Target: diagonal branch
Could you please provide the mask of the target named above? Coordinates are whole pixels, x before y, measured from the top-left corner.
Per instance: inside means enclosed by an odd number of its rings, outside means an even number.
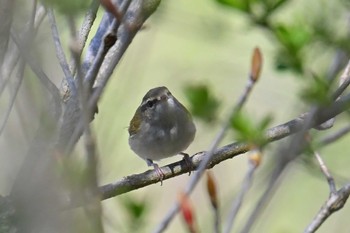
[[[101,199],[107,199],[141,188],[157,183],[159,180],[158,174],[153,170],[149,170],[143,173],[127,176],[116,182],[100,186]],[[249,144],[240,142],[236,142],[217,149],[206,167],[208,169],[224,161],[235,157],[246,152],[251,149]],[[290,121],[267,130],[266,135],[266,141],[273,142],[291,135],[299,131],[303,128],[305,119],[301,118],[297,118]],[[192,156],[193,167],[184,161],[176,162],[160,168],[164,174],[164,180],[172,178],[196,169],[201,162],[205,159],[205,152],[200,152]],[[320,114],[314,122],[309,127],[311,128],[341,113],[350,106],[350,94],[349,94],[336,102],[328,108],[320,111]],[[67,207],[68,208],[81,205],[84,203],[69,203]]]
[[[328,199],[322,207],[318,213],[307,228],[305,229],[304,233],[311,233],[316,232],[317,229],[335,212],[342,208],[345,204],[350,194],[350,182],[343,187],[339,190],[334,193],[331,193],[330,197]]]

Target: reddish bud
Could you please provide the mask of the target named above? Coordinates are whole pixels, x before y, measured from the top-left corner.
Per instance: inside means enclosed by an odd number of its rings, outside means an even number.
[[[251,72],[250,77],[253,82],[255,82],[259,79],[262,67],[262,61],[263,63],[262,56],[260,49],[257,47],[256,47],[253,52],[251,68]]]
[[[194,233],[198,232],[195,229],[195,223],[194,212],[190,201],[187,195],[183,193],[180,193],[179,196],[179,200],[181,212],[184,220],[188,228],[189,232]]]
[[[209,171],[205,174],[207,174],[207,191],[209,195],[212,206],[216,209],[218,208],[218,204],[217,191],[216,184],[215,180],[211,171]]]

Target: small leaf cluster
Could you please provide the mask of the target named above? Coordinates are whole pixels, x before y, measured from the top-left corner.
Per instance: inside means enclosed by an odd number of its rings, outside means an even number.
[[[217,2],[229,8],[244,14],[249,20],[253,24],[265,30],[268,36],[273,39],[273,42],[276,48],[274,65],[277,70],[282,71],[288,70],[300,74],[305,74],[310,64],[316,62],[315,53],[310,60],[311,50],[322,45],[322,49],[318,49],[320,57],[324,49],[330,48],[334,51],[341,50],[350,55],[350,47],[348,42],[349,34],[340,32],[346,31],[347,26],[344,19],[341,26],[337,20],[343,12],[345,15],[349,6],[345,1],[337,0],[339,7],[335,9],[319,4],[305,13],[299,11],[290,18],[291,23],[284,22],[286,17],[279,17],[294,11],[296,5],[290,0],[214,0]]]
[[[244,112],[237,112],[231,119],[231,127],[234,131],[237,137],[237,140],[240,141],[247,142],[256,147],[262,147],[267,143],[265,137],[265,132],[272,120],[272,116],[267,116],[262,119],[261,121],[257,122],[256,120],[254,121],[250,119],[248,115],[243,113]]]
[[[207,85],[198,84],[200,85],[192,85],[186,86],[184,91],[190,105],[190,111],[194,117],[196,117],[208,123],[211,122],[215,121],[217,117],[217,112],[220,102],[214,97]]]
[[[129,196],[126,198],[122,199],[121,203],[125,210],[128,218],[128,222],[127,226],[131,232],[135,232],[139,231],[143,232],[141,230],[144,225],[146,221],[146,219],[145,218],[149,215],[147,214],[149,207],[149,203],[145,200],[138,200],[133,197]]]
[[[91,0],[41,0],[44,4],[55,9],[64,14],[72,15],[77,14],[77,13],[86,11],[91,2]]]
[[[309,78],[306,83],[306,87],[301,91],[301,95],[302,99],[311,104],[324,105],[330,104],[332,101],[329,94],[330,88],[330,83],[324,78],[314,75],[312,75],[312,78]]]

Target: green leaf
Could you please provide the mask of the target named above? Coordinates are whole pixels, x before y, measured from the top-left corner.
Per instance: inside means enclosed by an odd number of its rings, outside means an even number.
[[[304,60],[300,54],[300,51],[290,50],[288,50],[288,48],[280,46],[277,51],[274,60],[275,65],[276,69],[280,71],[289,70],[299,73],[299,74],[303,72],[304,67],[303,66]]]
[[[73,15],[84,11],[87,9],[91,2],[91,0],[41,0],[42,2],[52,8],[56,9],[62,13],[65,14]]]
[[[203,120],[207,122],[211,122],[217,119],[217,112],[219,105],[220,102],[213,96],[207,86],[203,85],[193,85],[191,86],[187,86],[184,91],[187,98],[190,104],[190,111],[194,117],[196,117]]]
[[[312,74],[312,78],[308,79],[307,87],[301,92],[301,98],[308,102],[312,104],[326,105],[331,103],[332,101],[330,97],[329,92],[330,87],[329,84],[326,79]]]
[[[287,2],[289,1],[287,0],[260,0],[260,3],[264,5],[265,7],[266,13],[269,14],[270,14],[275,11],[280,7]]]
[[[299,50],[305,46],[306,44],[310,42],[312,36],[310,31],[306,26],[299,24],[301,25],[292,25],[288,26],[284,25],[279,25],[275,27],[275,30],[276,36],[280,42],[286,46],[291,48],[295,50]]]
[[[253,121],[246,115],[241,112],[238,112],[231,120],[231,126],[233,130],[234,128],[238,140],[250,143],[256,146],[263,146],[266,142],[265,135],[265,131],[271,122],[272,121],[272,117],[271,116],[267,116],[263,118],[260,122],[254,121]]]
[[[312,36],[309,29],[305,26],[296,24],[296,25],[287,26],[285,25],[279,25],[274,28],[274,32],[276,37],[280,44],[275,59],[275,64],[277,69],[280,70],[289,69],[301,73],[303,72],[304,57],[302,53],[303,49],[310,43]]]
[[[127,215],[129,222],[128,220],[129,226],[128,227],[131,232],[135,232],[139,229],[140,229],[144,226],[148,211],[149,207],[148,202],[144,200],[138,200],[134,197],[128,196],[127,198],[123,198],[121,203],[124,208]]]
[[[241,11],[248,12],[250,11],[250,1],[244,0],[217,0],[218,3],[234,8]]]

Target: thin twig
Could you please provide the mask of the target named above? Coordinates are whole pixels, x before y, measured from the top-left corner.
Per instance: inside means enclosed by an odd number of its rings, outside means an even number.
[[[2,65],[1,69],[0,88],[0,96],[1,96],[12,74],[12,71],[14,71],[20,57],[20,54],[16,46],[12,46],[11,52],[7,55],[6,59]],[[40,27],[41,23],[42,22],[45,15],[45,11],[43,7],[41,5],[38,9],[36,6],[36,0],[33,0],[33,11],[31,19],[25,31],[27,40],[30,40],[27,38],[34,38],[39,27]],[[13,45],[12,43],[9,45]]]
[[[63,72],[67,83],[70,90],[73,94],[74,95],[76,95],[76,88],[71,70],[70,69],[61,43],[60,36],[58,31],[54,13],[52,9],[48,8],[48,16],[50,21],[53,40],[55,45],[56,53],[59,63]]]
[[[350,84],[350,60],[349,60],[347,65],[342,74],[340,78],[339,85],[338,89],[332,94],[332,99],[335,100],[341,95]]]
[[[85,15],[84,20],[81,26],[79,33],[79,42],[78,40],[79,47],[78,47],[76,52],[78,53],[79,57],[81,57],[82,52],[85,46],[90,32],[94,22],[96,18],[96,16],[99,6],[100,5],[98,0],[93,0],[89,8],[89,9]],[[70,63],[70,69],[74,75],[76,71],[76,66],[75,59],[72,59]]]
[[[54,111],[53,116],[59,117],[60,116],[62,111],[61,107],[60,94],[58,89],[55,85],[48,77],[38,64],[36,64],[36,59],[33,59],[31,54],[29,53],[27,48],[25,48],[21,41],[16,34],[11,31],[11,35],[13,40],[17,46],[21,54],[25,61],[30,67],[35,74],[39,79],[45,88],[47,88],[48,92],[52,95],[52,99],[54,104]]]
[[[319,164],[321,170],[326,177],[329,185],[330,191],[333,195],[334,194],[337,192],[334,179],[331,175],[323,160],[319,154],[316,150],[313,150],[314,156],[315,156],[317,161]]]
[[[43,21],[45,17],[47,12],[46,11],[45,7],[41,5],[37,8],[35,17],[34,22],[34,33],[35,31],[34,35],[36,35],[41,25],[41,24]]]
[[[32,12],[31,17],[29,22],[29,26],[28,28],[34,29],[36,15],[37,9],[37,0],[33,0],[32,2],[33,2]]]
[[[207,171],[207,191],[210,201],[212,208],[214,212],[214,233],[220,233],[221,231],[221,224],[220,209],[219,200],[216,182],[211,172],[209,171]]]
[[[350,183],[348,183],[339,190],[334,193],[331,193],[328,199],[317,214],[309,225],[305,230],[304,233],[311,233],[316,232],[316,231],[328,218],[331,215],[335,212],[342,208],[345,204],[350,194]]]
[[[10,98],[10,103],[4,115],[4,117],[0,127],[0,136],[4,129],[9,116],[14,104],[14,102],[22,82],[24,72],[25,64],[21,58],[20,60],[20,53],[17,47],[12,43],[12,47],[11,52],[7,58],[7,63],[3,65],[1,70],[2,78],[5,78],[1,84],[0,87],[0,97],[3,92],[7,84],[11,77],[16,65],[18,64],[17,73],[17,80],[14,81],[14,90],[12,90],[12,94]],[[26,28],[25,33],[28,43],[34,39],[36,35],[36,29],[40,27],[44,15],[41,8],[37,9],[37,0],[33,0],[33,4],[31,17],[29,23]],[[21,123],[23,123],[22,119],[22,115],[19,115]]]
[[[7,59],[4,62],[1,70],[0,89],[0,97],[5,89],[12,75],[12,73],[15,69],[15,67],[18,63],[20,56],[18,51],[16,47],[14,46],[13,45],[12,52],[12,53],[8,55]]]
[[[233,227],[233,225],[244,199],[252,184],[255,171],[259,164],[252,160],[249,160],[248,166],[249,166],[241,188],[240,191],[237,196],[232,203],[230,211],[228,217],[225,229],[224,228],[224,233],[229,233]],[[251,152],[254,153],[258,153],[256,152]]]
[[[0,23],[1,21],[0,28],[0,32],[1,30],[0,37],[0,67],[2,67],[4,59],[6,55],[8,50],[8,46],[13,18],[14,18],[15,14],[13,14],[15,7],[15,1],[7,0],[5,1],[1,1],[0,8]]]
[[[215,211],[214,213],[215,217],[214,228],[214,233],[219,233],[221,232],[220,228],[221,230],[220,219],[220,212],[218,208],[217,208],[213,211]]]
[[[350,132],[350,125],[349,125],[345,127],[332,134],[328,135],[320,140],[320,143],[322,146],[327,145],[331,143],[336,141],[346,135]]]
[[[91,211],[87,208],[84,208],[88,215],[92,217],[91,221],[94,228],[95,232],[103,233],[104,231],[101,216],[102,218],[102,208],[99,200],[99,196],[97,184],[98,183],[97,164],[98,161],[97,156],[96,144],[89,124],[91,116],[91,112],[87,104],[88,94],[87,87],[83,83],[83,75],[81,67],[80,58],[80,53],[77,45],[78,41],[76,33],[76,28],[74,19],[72,17],[68,17],[68,24],[70,29],[72,45],[71,48],[71,53],[76,65],[77,74],[78,90],[80,105],[81,113],[83,122],[84,132],[84,138],[85,150],[87,157],[87,174],[89,183],[88,186],[88,190],[90,195],[89,199],[92,200],[95,207]]]
[[[1,136],[8,120],[14,104],[20,87],[23,80],[24,75],[24,70],[25,66],[23,61],[21,59],[20,61],[16,76],[17,76],[14,85],[14,89],[11,95],[10,100],[8,107],[5,112],[1,123],[0,126],[0,134]]]
[[[240,232],[241,233],[248,233],[256,220],[257,220],[260,215],[265,208],[270,199],[271,200],[277,189],[281,183],[284,177],[283,175],[284,175],[287,169],[287,167],[286,167],[278,173],[274,180],[271,179],[269,183],[261,197],[260,197],[258,202],[255,207],[248,219],[248,220]]]

